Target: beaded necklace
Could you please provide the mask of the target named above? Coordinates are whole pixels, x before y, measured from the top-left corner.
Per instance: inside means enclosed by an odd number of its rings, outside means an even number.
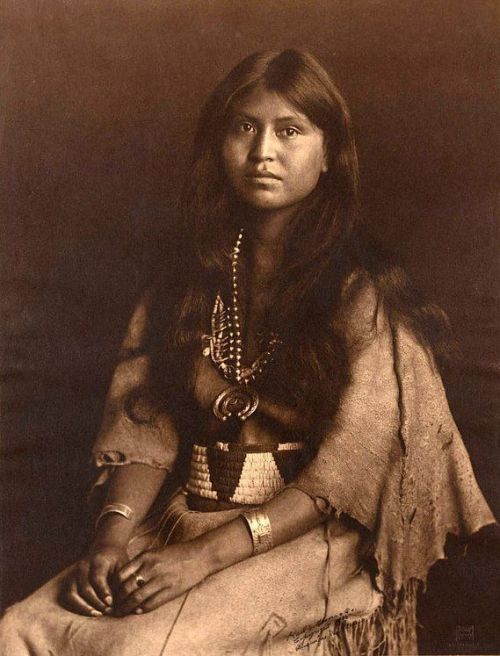
[[[217,294],[211,318],[211,335],[203,335],[203,356],[210,356],[213,363],[225,379],[232,384],[218,395],[213,403],[213,411],[216,417],[222,421],[234,418],[244,421],[256,411],[259,403],[258,392],[250,386],[272,360],[276,350],[282,342],[276,332],[270,333],[267,348],[247,367],[242,367],[242,355],[243,349],[240,320],[238,277],[238,262],[243,236],[243,229],[241,229],[231,255],[232,277],[231,308],[226,309],[220,293]]]

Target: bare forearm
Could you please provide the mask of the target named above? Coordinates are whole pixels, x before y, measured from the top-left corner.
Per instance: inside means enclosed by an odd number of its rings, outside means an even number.
[[[261,506],[269,517],[272,529],[273,545],[277,546],[293,539],[305,533],[321,523],[325,517],[320,513],[311,497],[297,489],[287,488],[272,499]],[[253,552],[252,540],[244,518],[238,517],[230,522],[208,532],[199,538],[201,548],[205,556],[209,561],[209,570],[213,573],[234,564],[251,556]]]
[[[120,586],[117,596],[120,613],[143,612],[151,611],[200,583],[207,577],[251,556],[253,552],[251,535],[243,518],[238,517],[230,522],[189,541],[172,544],[153,551],[141,553],[120,569],[118,576]],[[297,537],[321,523],[324,517],[317,508],[315,502],[306,494],[298,489],[287,488],[274,498],[260,507],[268,514],[272,526],[274,543],[276,545]],[[138,587],[136,577],[138,571],[146,582],[144,586]]]
[[[137,463],[117,467],[111,477],[106,504],[118,503],[127,505],[133,510],[133,517],[129,520],[117,513],[110,513],[103,516],[99,523],[98,528],[93,544],[98,545],[109,544],[124,545],[128,542],[135,527],[142,521],[158,493],[166,477],[166,471]]]

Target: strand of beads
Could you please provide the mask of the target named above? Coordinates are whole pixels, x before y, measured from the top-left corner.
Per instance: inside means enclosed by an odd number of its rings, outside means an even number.
[[[222,391],[213,402],[213,412],[218,419],[225,421],[231,417],[236,417],[243,421],[254,413],[259,403],[259,394],[249,386],[262,372],[272,359],[276,348],[281,344],[281,340],[276,333],[271,333],[267,349],[248,367],[242,369],[242,355],[243,349],[241,332],[239,298],[238,277],[238,263],[243,235],[243,229],[241,229],[231,255],[232,278],[231,307],[227,315],[218,293],[212,314],[212,334],[209,338],[210,346],[203,351],[205,355],[210,355],[213,363],[221,373],[233,386]]]
[[[234,360],[235,380],[239,385],[242,381],[241,369],[242,351],[242,343],[240,327],[239,301],[238,286],[238,261],[243,235],[243,229],[240,230],[237,240],[232,252],[232,313],[231,322],[232,324],[230,336],[230,343],[233,347],[234,351]]]
[[[244,230],[241,228],[231,256],[232,276],[232,300],[230,328],[230,356],[234,363],[234,382],[247,385],[255,380],[256,377],[261,374],[263,370],[271,360],[277,347],[281,344],[281,340],[275,332],[271,333],[268,348],[262,353],[258,357],[250,366],[242,370],[242,342],[240,320],[238,279],[238,263],[243,237]]]

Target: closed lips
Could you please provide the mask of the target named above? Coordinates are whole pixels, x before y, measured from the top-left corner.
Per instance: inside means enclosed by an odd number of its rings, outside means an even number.
[[[265,172],[259,173],[260,172],[256,172],[254,173],[249,174],[245,177],[256,178],[267,178],[279,180],[279,176],[269,172]]]

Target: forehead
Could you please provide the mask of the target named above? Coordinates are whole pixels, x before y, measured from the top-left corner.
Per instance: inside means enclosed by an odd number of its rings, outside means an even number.
[[[249,91],[241,97],[236,99],[230,106],[229,111],[231,115],[240,115],[255,118],[264,121],[274,122],[275,121],[293,118],[308,122],[312,125],[308,117],[284,97],[273,91],[267,89],[261,86],[257,87]]]

